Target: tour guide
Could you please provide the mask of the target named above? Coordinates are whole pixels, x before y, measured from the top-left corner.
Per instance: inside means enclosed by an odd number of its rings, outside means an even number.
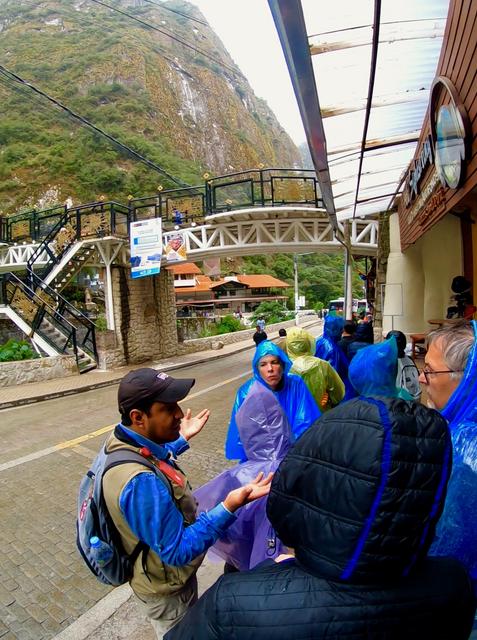
[[[188,440],[201,431],[209,417],[209,409],[204,409],[193,418],[189,408],[185,416],[177,402],[186,397],[194,383],[195,379],[176,379],[150,368],[141,368],[127,374],[119,384],[118,399],[121,421],[105,444],[107,452],[126,447],[150,457],[159,465],[166,482],[152,471],[137,463],[122,464],[109,469],[103,479],[103,493],[108,510],[119,533],[126,552],[130,554],[140,540],[150,547],[144,567],[142,555],[136,560],[131,586],[144,607],[158,638],[182,618],[188,607],[197,600],[197,584],[196,573],[205,552],[235,519],[233,513],[240,507],[268,493],[271,477],[263,479],[261,474],[251,483],[230,492],[222,503],[196,518],[196,504],[186,477],[175,463],[175,457],[188,449]]]

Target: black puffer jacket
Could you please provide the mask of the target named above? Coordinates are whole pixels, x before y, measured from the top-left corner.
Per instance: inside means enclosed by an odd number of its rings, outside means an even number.
[[[403,400],[355,399],[327,413],[301,437],[285,458],[275,475],[267,509],[269,518],[283,542],[295,549],[296,561],[264,564],[249,572],[224,576],[201,599],[178,626],[167,634],[167,640],[245,639],[284,640],[321,639],[358,640],[464,640],[470,633],[475,606],[469,579],[461,565],[454,560],[425,557],[443,502],[451,464],[451,445],[446,423],[437,412]]]

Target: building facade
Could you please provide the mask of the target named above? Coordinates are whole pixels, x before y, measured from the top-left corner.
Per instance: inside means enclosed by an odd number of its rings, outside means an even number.
[[[214,280],[207,276],[203,275],[199,267],[192,263],[181,263],[168,268],[174,273],[174,284],[178,317],[186,317],[192,315],[221,315],[252,312],[263,301],[278,301],[285,305],[287,298],[285,291],[290,285],[270,275],[263,274],[247,275],[236,275]]]
[[[415,156],[404,177],[404,189],[398,203],[398,211],[390,216],[390,246],[384,295],[383,330],[399,329],[408,334],[428,331],[433,326],[428,321],[444,319],[453,312],[448,309],[456,305],[455,292],[451,288],[455,277],[460,276],[468,281],[470,288],[469,303],[464,310],[467,317],[473,314],[472,302],[477,299],[477,234],[476,230],[477,210],[477,50],[477,3],[464,0],[451,0],[440,58]]]

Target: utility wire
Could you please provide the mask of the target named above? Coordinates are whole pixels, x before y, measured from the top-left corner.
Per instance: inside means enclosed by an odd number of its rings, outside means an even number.
[[[79,122],[82,125],[91,129],[100,135],[108,139],[115,146],[127,154],[132,157],[158,172],[176,184],[185,187],[191,186],[170,174],[164,169],[155,163],[140,154],[130,147],[122,143],[118,140],[83,117],[77,114],[57,100],[17,75],[0,65],[0,73],[9,80],[13,79],[22,85],[27,87],[37,94],[45,98],[68,114],[72,118]]]
[[[186,14],[174,9],[170,8],[166,6],[161,3],[155,2],[152,0],[145,0],[145,2],[147,2],[160,8],[171,12],[176,14],[187,18],[188,19],[198,23],[204,26],[210,26],[205,22],[203,21]]]
[[[90,1],[114,11],[131,19],[148,28],[158,32],[164,35],[211,60],[220,66],[229,71],[237,77],[241,78],[241,75],[233,68],[229,66],[222,61],[212,56],[206,51],[192,45],[185,40],[171,33],[152,24],[142,20],[122,10],[103,2],[100,0],[90,0]]]

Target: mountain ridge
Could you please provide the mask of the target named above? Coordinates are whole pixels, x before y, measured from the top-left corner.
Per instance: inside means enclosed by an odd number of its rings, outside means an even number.
[[[190,19],[207,22],[197,8],[183,0],[170,0],[161,7],[145,0],[113,0],[100,4],[87,0],[43,0],[33,5],[27,1],[0,0],[0,38],[2,42],[4,66],[59,100],[94,124],[189,184],[201,184],[205,171],[213,176],[256,167],[260,164],[271,166],[301,166],[300,153],[264,101],[256,97],[249,84],[212,29]],[[70,197],[75,203],[94,200],[102,196],[123,201],[131,194],[135,197],[153,194],[159,185],[165,188],[174,186],[168,180],[118,152],[99,136],[79,126],[45,100],[0,76],[0,86],[4,115],[0,122],[0,210],[5,214],[25,209],[61,203]],[[189,18],[164,10],[163,6],[189,14]],[[187,41],[196,51],[179,43],[172,37]],[[130,18],[103,5],[128,13]],[[151,26],[139,24],[133,17]]]

